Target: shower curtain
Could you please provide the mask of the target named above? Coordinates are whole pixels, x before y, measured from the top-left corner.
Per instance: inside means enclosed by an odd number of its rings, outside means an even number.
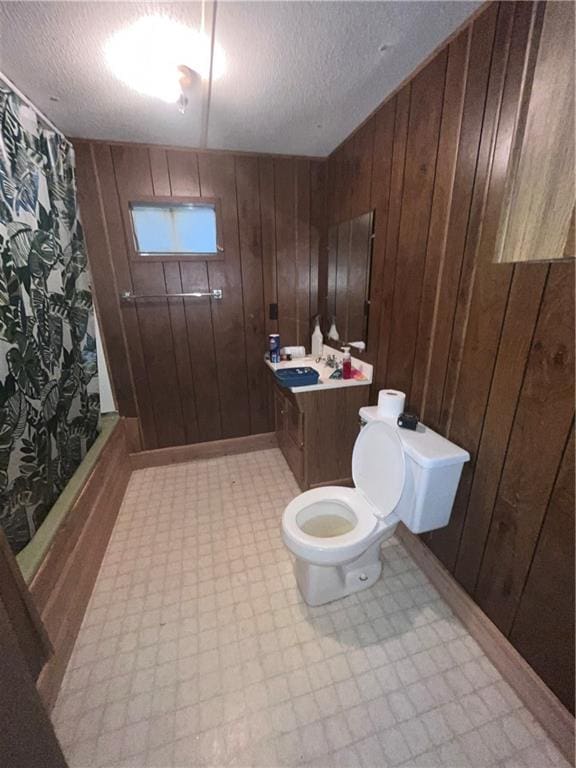
[[[15,553],[29,542],[98,434],[99,400],[91,286],[76,197],[73,148],[62,135],[44,128],[35,113],[0,80],[0,523]]]

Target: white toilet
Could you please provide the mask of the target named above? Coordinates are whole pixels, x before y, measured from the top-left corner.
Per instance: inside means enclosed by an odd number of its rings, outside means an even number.
[[[311,606],[322,605],[371,586],[378,580],[381,572],[380,545],[391,536],[400,520],[414,533],[421,533],[443,527],[448,523],[463,465],[470,457],[467,452],[420,423],[416,432],[399,428],[392,419],[378,419],[375,408],[362,408],[359,415],[369,422],[359,433],[354,446],[352,461],[352,474],[355,488],[328,486],[307,491],[294,498],[284,510],[282,521],[283,542],[295,556],[295,576],[304,600]]]

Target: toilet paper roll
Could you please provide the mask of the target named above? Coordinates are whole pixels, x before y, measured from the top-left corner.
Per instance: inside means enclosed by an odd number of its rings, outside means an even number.
[[[405,393],[390,389],[384,389],[379,391],[378,398],[378,404],[377,413],[379,417],[386,418],[390,418],[396,420],[400,414],[404,411],[405,401]]]

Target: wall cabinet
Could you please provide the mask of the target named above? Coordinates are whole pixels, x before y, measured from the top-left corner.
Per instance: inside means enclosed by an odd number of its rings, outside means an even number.
[[[318,391],[298,393],[280,387],[270,372],[274,414],[274,423],[278,444],[299,485],[302,490],[329,484],[352,485],[351,463],[353,446],[358,433],[359,425],[358,410],[369,403],[370,386],[355,386],[332,389],[322,389],[320,385]]]

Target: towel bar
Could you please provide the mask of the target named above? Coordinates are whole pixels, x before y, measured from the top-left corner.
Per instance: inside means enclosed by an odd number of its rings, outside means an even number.
[[[121,300],[125,301],[129,301],[141,299],[176,298],[185,298],[192,297],[196,298],[205,297],[209,297],[216,300],[221,300],[223,297],[223,290],[219,288],[216,288],[209,291],[199,291],[180,293],[156,294],[135,294],[130,291],[123,291],[120,295]]]

